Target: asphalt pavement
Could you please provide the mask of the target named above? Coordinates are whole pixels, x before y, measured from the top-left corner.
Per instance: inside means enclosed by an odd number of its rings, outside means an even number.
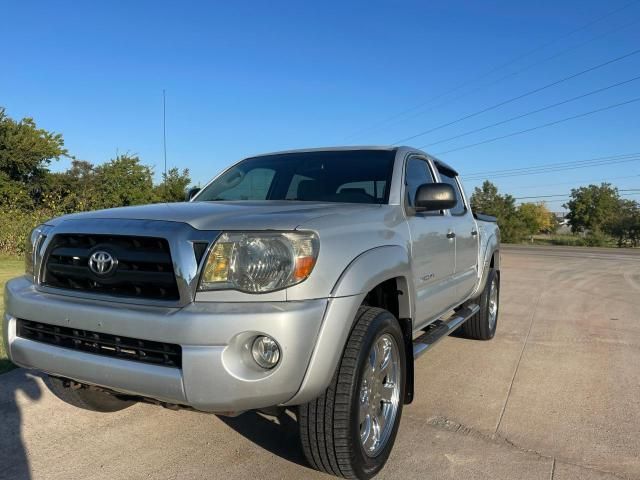
[[[449,337],[417,361],[417,389],[414,403],[405,408],[395,448],[387,465],[378,478],[429,479],[640,479],[640,252],[632,250],[505,246],[502,252],[502,288],[497,338],[486,342]],[[0,376],[0,478],[5,479],[276,479],[331,478],[308,469],[298,445],[295,415],[289,414],[278,419],[251,412],[232,419],[188,411],[171,411],[142,403],[116,414],[91,413],[68,406],[50,394],[36,374],[20,369]]]

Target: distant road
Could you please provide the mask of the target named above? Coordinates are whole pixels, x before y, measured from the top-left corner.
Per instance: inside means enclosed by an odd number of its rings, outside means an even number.
[[[573,257],[589,258],[596,259],[600,258],[608,260],[615,260],[617,256],[621,259],[640,260],[640,249],[624,248],[583,247],[557,246],[533,245],[509,244],[503,244],[500,249],[504,252],[508,252],[516,254],[520,254],[546,256]]]

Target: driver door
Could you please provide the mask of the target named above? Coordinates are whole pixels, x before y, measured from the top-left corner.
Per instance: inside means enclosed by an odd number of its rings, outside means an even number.
[[[410,233],[412,276],[416,292],[415,305],[416,311],[414,329],[420,328],[434,317],[446,311],[455,300],[456,290],[453,277],[455,272],[455,240],[452,235],[453,232],[451,218],[446,212],[416,212],[414,208],[415,193],[420,185],[435,182],[431,167],[426,158],[411,155],[407,160],[405,166],[405,210]]]

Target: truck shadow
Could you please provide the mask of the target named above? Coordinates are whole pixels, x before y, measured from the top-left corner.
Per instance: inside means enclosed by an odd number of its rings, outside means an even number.
[[[21,431],[23,422],[21,410],[18,404],[18,395],[23,395],[33,402],[40,399],[42,395],[42,390],[36,378],[32,374],[28,374],[26,370],[19,369],[14,371],[0,375],[0,479],[22,480],[32,478],[26,448],[23,442]]]
[[[270,452],[284,459],[299,465],[309,468],[300,445],[297,420],[295,418],[295,412],[287,410],[276,417],[253,411],[247,412],[237,417],[219,417],[225,424],[252,442]]]

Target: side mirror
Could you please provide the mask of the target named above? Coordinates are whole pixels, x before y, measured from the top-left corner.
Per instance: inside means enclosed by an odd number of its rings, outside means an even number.
[[[430,183],[421,185],[417,190],[414,203],[416,211],[437,211],[451,209],[457,204],[457,200],[455,190],[451,185],[444,183]]]
[[[192,187],[186,192],[185,197],[185,201],[189,202],[201,189],[200,187]]]

